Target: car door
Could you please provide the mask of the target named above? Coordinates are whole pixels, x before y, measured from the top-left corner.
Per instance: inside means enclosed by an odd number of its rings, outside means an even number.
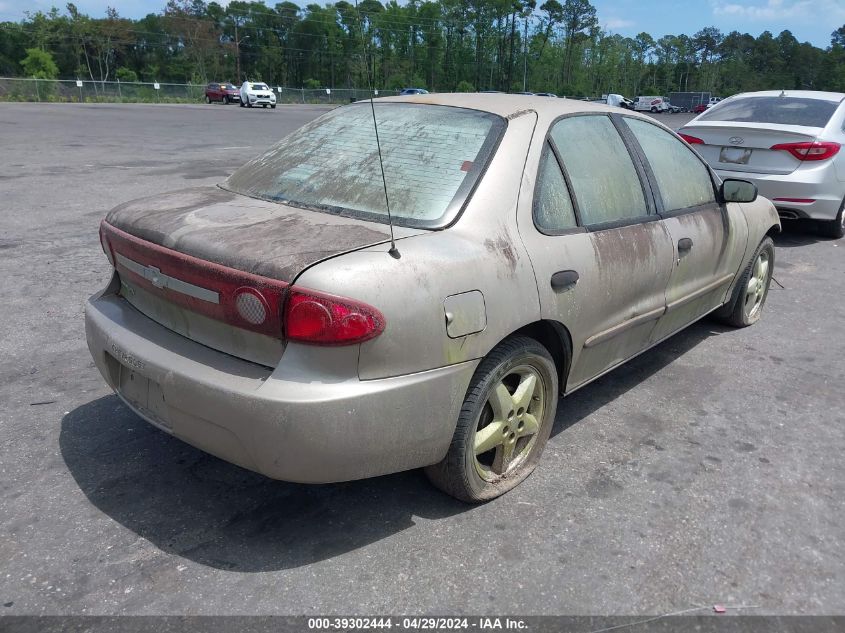
[[[568,115],[554,122],[540,148],[536,142],[529,157],[526,174],[536,173],[536,184],[529,204],[521,195],[518,222],[537,277],[542,318],[564,323],[572,336],[572,360],[566,391],[575,389],[648,347],[655,324],[665,310],[665,290],[673,265],[673,249],[668,233],[656,214],[641,164],[632,156],[614,118],[603,113]]]
[[[671,237],[674,251],[674,265],[666,292],[666,313],[660,320],[653,334],[654,341],[663,339],[721,305],[738,270],[746,246],[747,228],[743,214],[738,205],[717,202],[718,187],[707,164],[689,146],[663,127],[643,119],[625,116],[623,120],[640,150],[640,154],[649,177],[662,223]]]

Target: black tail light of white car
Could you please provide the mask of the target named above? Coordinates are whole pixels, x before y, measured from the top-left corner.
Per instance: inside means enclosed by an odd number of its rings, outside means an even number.
[[[204,260],[148,242],[120,230],[104,221],[100,226],[101,245],[109,261],[121,276],[127,276],[153,294],[183,308],[236,327],[282,339],[317,345],[330,346],[357,344],[377,337],[384,331],[386,321],[381,312],[370,305],[351,299],[299,287]]]

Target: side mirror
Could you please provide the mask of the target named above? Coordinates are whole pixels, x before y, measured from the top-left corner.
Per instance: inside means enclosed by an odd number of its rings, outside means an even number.
[[[752,183],[744,180],[734,179],[727,179],[722,182],[720,189],[720,195],[723,202],[749,203],[756,200],[758,193],[757,187]]]

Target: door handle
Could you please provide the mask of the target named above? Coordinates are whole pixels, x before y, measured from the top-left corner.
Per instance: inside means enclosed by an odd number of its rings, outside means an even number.
[[[693,242],[691,238],[685,237],[679,240],[677,245],[678,251],[678,257],[676,261],[676,265],[679,265],[682,258],[688,254],[692,248]]]
[[[579,273],[573,270],[568,270],[564,271],[560,271],[553,274],[551,278],[551,286],[554,291],[558,292],[562,292],[574,286],[579,281]]]

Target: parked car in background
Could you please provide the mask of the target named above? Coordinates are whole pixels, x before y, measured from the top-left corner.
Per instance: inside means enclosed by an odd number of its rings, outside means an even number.
[[[671,103],[667,97],[663,97],[664,101],[668,109],[667,112],[674,114],[685,112],[685,109],[680,106],[677,106]]]
[[[536,96],[540,96],[553,98],[557,98],[557,95],[553,93],[547,92],[539,92],[541,93],[536,93]]]
[[[719,103],[723,99],[720,97],[711,97],[708,102],[706,106],[706,109],[708,109]]]
[[[658,113],[668,111],[669,109],[662,96],[638,96],[633,103],[635,111],[648,111],[654,113]]]
[[[634,109],[634,102],[620,94],[610,93],[603,99],[608,106],[619,107],[626,109]]]
[[[536,467],[554,424],[559,395],[573,392],[711,312],[735,326],[750,326],[761,317],[775,261],[771,233],[780,229],[776,210],[747,181],[716,179],[702,159],[672,131],[646,116],[574,100],[526,98],[514,95],[453,94],[388,98],[336,108],[300,129],[236,171],[224,183],[144,198],[114,208],[101,224],[101,243],[114,272],[110,284],[86,305],[86,336],[96,367],[129,407],[157,427],[221,458],[278,479],[315,483],[359,479],[423,466],[436,486],[465,502],[495,498],[524,480]],[[384,202],[389,188],[395,248]],[[381,152],[373,134],[373,107],[377,113]]]
[[[274,110],[276,106],[276,97],[273,91],[267,84],[260,82],[253,82],[245,81],[240,88],[240,103],[241,107],[251,107],[259,105],[265,108],[269,105]]]
[[[699,114],[705,112],[708,108],[708,104],[699,104],[695,106],[691,109],[692,113],[694,113]]]
[[[207,85],[205,91],[205,97],[206,103],[219,102],[226,104],[240,101],[240,94],[238,89],[233,84],[226,82],[212,82]]]
[[[739,177],[753,182],[762,194],[772,200],[782,218],[808,218],[816,221],[822,233],[835,238],[842,237],[844,228],[843,207],[845,200],[845,152],[839,151],[845,140],[845,94],[813,91],[766,91],[740,94],[724,100],[694,119],[680,130],[681,136],[695,148],[722,178]]]
[[[430,94],[427,90],[420,88],[404,88],[399,94],[403,96],[414,95],[421,95]]]
[[[526,96],[535,96],[535,93],[531,92],[524,91],[520,92],[512,93],[515,94]]]

